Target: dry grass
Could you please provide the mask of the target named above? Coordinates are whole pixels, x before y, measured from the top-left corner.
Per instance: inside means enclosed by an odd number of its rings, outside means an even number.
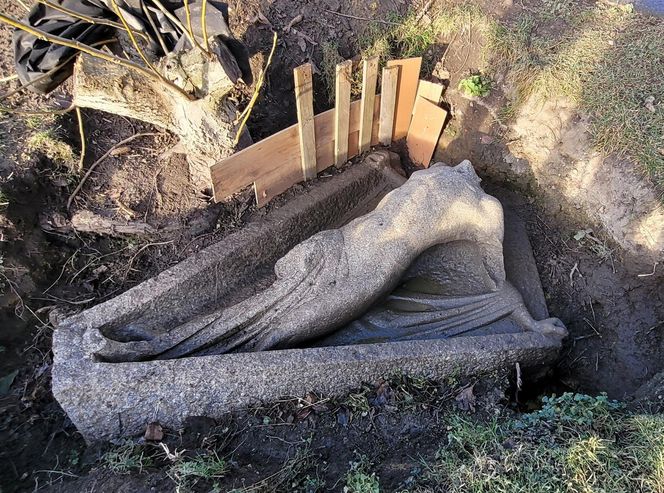
[[[516,113],[520,104],[530,97],[548,98],[562,96],[576,103],[590,118],[593,143],[602,152],[628,155],[637,161],[659,186],[664,186],[664,65],[664,20],[645,17],[634,12],[629,6],[613,7],[600,5],[583,6],[551,1],[547,3],[551,8],[538,13],[526,15],[509,24],[495,24],[487,44],[489,67],[495,72],[503,72],[508,80],[517,90],[511,109],[512,114]],[[547,29],[553,15],[563,20],[563,27],[556,30]]]
[[[58,138],[55,130],[51,129],[34,132],[28,139],[26,143],[26,148],[28,152],[35,153],[39,153],[44,155],[56,165],[65,166],[74,169],[77,159],[71,146]]]

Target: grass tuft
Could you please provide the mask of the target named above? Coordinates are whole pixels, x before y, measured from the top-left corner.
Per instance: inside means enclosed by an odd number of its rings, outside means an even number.
[[[71,146],[59,139],[53,129],[48,129],[34,133],[30,136],[27,142],[27,150],[33,153],[42,153],[50,160],[59,165],[73,168],[77,161],[73,150]]]
[[[168,471],[168,475],[176,484],[178,491],[193,485],[199,480],[209,480],[221,478],[228,472],[228,465],[226,461],[215,453],[211,453],[207,455],[199,455],[192,459],[184,459],[180,460],[171,466]]]
[[[445,38],[449,38],[455,34],[465,32],[472,28],[474,32],[483,34],[489,31],[494,22],[477,7],[468,3],[431,11],[428,16],[421,17],[419,10],[412,10],[404,15],[393,14],[386,19],[394,24],[370,22],[359,36],[357,42],[357,53],[363,58],[378,56],[380,68],[389,60],[398,58],[423,57],[422,73],[427,74],[431,72],[440,53],[435,50],[437,46],[442,48],[442,43]],[[343,60],[335,44],[327,43],[322,46],[322,72],[331,102],[334,98],[335,65]],[[356,98],[361,92],[361,71],[354,69],[351,95]]]
[[[380,493],[379,479],[374,472],[369,472],[370,464],[365,456],[361,456],[358,461],[351,462],[349,470],[346,475],[345,481],[345,485],[343,489],[343,493]]]
[[[146,456],[144,448],[131,442],[127,442],[112,449],[104,454],[101,461],[104,466],[115,474],[128,474],[134,472],[141,472],[147,467],[152,466],[153,462],[151,457]]]
[[[457,415],[447,418],[448,443],[441,447],[432,462],[422,461],[423,473],[415,491],[484,492],[501,493],[543,491],[591,492],[596,491],[636,491],[654,493],[664,491],[664,416],[631,415],[625,412],[622,405],[603,396],[594,397],[577,394],[565,394],[544,400],[542,409],[517,419],[494,419],[487,422],[479,422]]]

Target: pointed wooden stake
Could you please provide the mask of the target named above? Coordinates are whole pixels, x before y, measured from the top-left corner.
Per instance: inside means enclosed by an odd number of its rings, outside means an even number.
[[[351,92],[352,60],[348,60],[341,63],[336,66],[335,104],[335,113],[334,136],[335,143],[334,152],[334,164],[338,167],[344,164],[348,159],[348,146]]]
[[[312,68],[311,64],[305,64],[294,69],[294,75],[296,104],[298,120],[302,170],[304,181],[313,179],[317,177],[316,154],[316,145],[313,106],[313,95]]]
[[[395,106],[396,101],[398,80],[400,67],[394,66],[384,68],[382,73],[380,109],[379,130],[378,134],[379,142],[383,145],[390,145],[392,141],[392,136],[394,124]]]
[[[392,138],[396,141],[407,136],[415,101],[420,73],[421,61],[421,57],[398,60],[392,60],[387,62],[387,67],[399,66],[400,68],[395,114],[394,129]]]
[[[374,57],[363,61],[363,82],[361,102],[361,120],[359,140],[359,153],[367,151],[370,146],[373,123],[373,117],[377,78],[378,66],[378,57]]]

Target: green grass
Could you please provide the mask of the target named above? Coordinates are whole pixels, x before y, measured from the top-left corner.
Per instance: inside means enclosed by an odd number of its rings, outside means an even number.
[[[71,146],[58,138],[54,129],[48,129],[33,133],[28,139],[26,145],[27,150],[34,153],[42,153],[49,159],[58,165],[69,167],[73,167],[76,162],[75,154]]]
[[[197,456],[191,459],[180,459],[168,469],[168,476],[175,482],[177,491],[189,488],[199,480],[212,480],[221,478],[228,472],[228,465],[226,461],[215,453]]]
[[[103,455],[101,461],[103,466],[116,474],[128,474],[134,472],[142,472],[145,468],[153,465],[153,461],[151,457],[146,454],[144,448],[131,442],[125,443],[114,447]]]
[[[281,491],[314,493],[325,490],[325,482],[318,477],[319,457],[311,453],[310,448],[307,446],[302,448],[298,448],[293,457],[286,460],[280,469],[258,482],[246,487],[232,490],[228,493],[283,492]],[[305,474],[313,469],[316,471],[316,475]]]
[[[448,443],[442,445],[433,461],[423,461],[423,474],[415,491],[436,490],[454,492],[500,493],[564,491],[569,492],[644,492],[655,493],[664,491],[664,415],[647,416],[627,414],[621,405],[602,396],[592,397],[576,394],[564,394],[563,396],[546,399],[541,410],[515,419],[490,419],[482,423],[456,414],[447,419]]]
[[[358,461],[351,463],[345,478],[345,485],[343,489],[343,493],[379,493],[380,491],[379,480],[375,473],[369,471],[370,465],[366,457],[361,456]]]
[[[519,106],[532,96],[542,100],[553,97],[565,97],[573,102],[590,117],[591,133],[594,146],[604,154],[613,153],[627,155],[636,160],[658,185],[664,186],[664,113],[662,106],[664,99],[664,20],[647,18],[634,12],[629,6],[611,7],[599,4],[591,6],[550,1],[545,9],[535,15],[529,14],[507,24],[494,24],[487,39],[488,69],[504,73],[509,84],[517,89],[510,113],[517,114]],[[563,21],[562,28],[552,31],[547,28],[554,16]],[[654,112],[647,108],[646,102],[648,97],[652,98]]]
[[[472,25],[474,31],[481,34],[488,31],[494,22],[482,14],[480,9],[469,3],[430,11],[427,19],[419,18],[419,11],[410,11],[404,15],[394,14],[385,19],[394,24],[387,24],[379,22],[370,22],[357,39],[357,53],[363,58],[378,56],[380,68],[389,60],[398,58],[423,57],[422,74],[430,73],[437,61],[431,49],[456,33],[469,30]],[[330,101],[334,100],[335,65],[343,60],[336,45],[331,42],[322,45],[322,70]],[[361,92],[361,71],[356,69],[353,73],[352,96],[357,97]]]
[[[423,74],[429,74],[441,54],[430,50],[440,43],[466,44],[469,32],[481,47],[482,65],[477,68],[490,75],[502,74],[515,95],[504,108],[498,110],[501,120],[507,121],[519,114],[519,109],[532,95],[543,100],[555,97],[567,97],[590,117],[592,142],[596,149],[606,154],[614,153],[631,157],[659,186],[664,187],[664,26],[664,19],[649,18],[634,12],[630,6],[612,6],[560,0],[544,0],[536,10],[526,11],[508,21],[494,18],[469,3],[430,11],[427,18],[418,20],[417,11],[385,19],[398,24],[370,23],[358,37],[356,50],[362,57],[379,56],[382,64],[389,59],[423,55]],[[323,45],[323,77],[327,84],[330,101],[334,101],[334,66],[342,59],[335,44]],[[360,94],[360,70],[354,70],[353,97]],[[652,97],[652,112],[645,104]]]

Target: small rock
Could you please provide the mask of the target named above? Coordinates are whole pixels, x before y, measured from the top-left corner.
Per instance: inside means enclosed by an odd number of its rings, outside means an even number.
[[[130,152],[131,148],[128,146],[121,146],[111,150],[109,153],[110,156],[118,156],[126,154]]]
[[[162,426],[157,422],[152,422],[147,425],[144,437],[146,441],[154,441],[158,442],[162,440],[164,435]]]
[[[290,21],[283,30],[287,33],[290,32],[291,28],[299,23],[303,20],[303,15],[299,14]]]
[[[326,3],[327,8],[332,11],[337,12],[340,10],[340,1],[338,0],[326,0],[325,5]]]
[[[303,53],[306,52],[307,46],[306,41],[303,36],[298,36],[298,44],[300,48]]]
[[[443,66],[442,62],[439,61],[434,68],[432,75],[440,80],[449,80],[450,78],[450,72],[446,69]]]
[[[482,134],[480,137],[480,143],[485,145],[492,144],[494,141],[495,140],[493,136],[486,134]]]
[[[654,105],[655,99],[653,96],[648,96],[645,100],[644,105],[646,109],[652,113],[656,113],[656,109]]]

